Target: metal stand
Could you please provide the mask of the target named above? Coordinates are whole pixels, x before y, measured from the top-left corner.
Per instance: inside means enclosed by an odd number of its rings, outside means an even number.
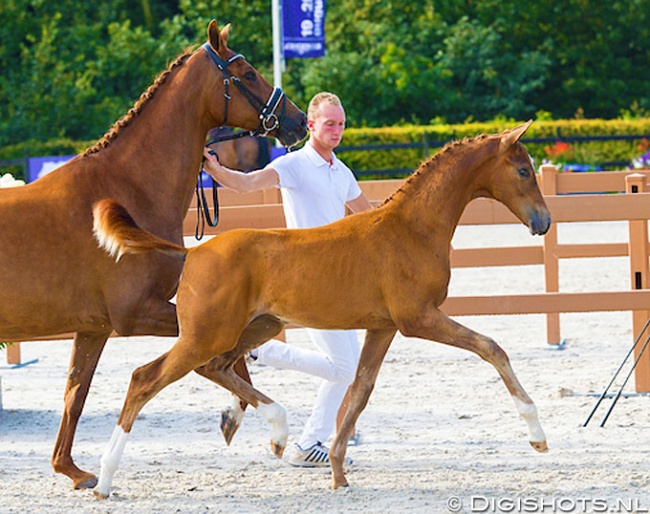
[[[586,420],[582,426],[586,427],[599,407],[603,399],[612,396],[607,393],[615,380],[627,361],[634,351],[637,345],[650,324],[650,319],[648,319],[628,353],[603,392]],[[615,396],[606,414],[601,422],[600,427],[604,427],[604,426],[612,411],[622,394],[624,388],[641,358],[646,348],[650,342],[650,334],[646,339],[625,379],[618,392]]]

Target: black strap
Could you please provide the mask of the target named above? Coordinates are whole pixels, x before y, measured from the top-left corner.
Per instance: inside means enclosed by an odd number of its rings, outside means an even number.
[[[204,235],[206,222],[211,227],[217,227],[219,220],[219,212],[218,189],[217,184],[211,176],[213,208],[213,214],[211,214],[207,199],[205,194],[202,177],[203,166],[201,166],[201,170],[199,174],[196,187],[197,209],[197,223],[195,231],[195,238],[200,241]],[[218,156],[214,150],[209,151],[219,159]]]

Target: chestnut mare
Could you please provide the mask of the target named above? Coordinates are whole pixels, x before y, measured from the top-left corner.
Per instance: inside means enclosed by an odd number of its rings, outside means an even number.
[[[64,401],[64,409],[52,458],[53,469],[72,478],[75,488],[90,488],[96,485],[97,477],[76,467],[71,456],[75,432],[100,355],[110,334],[174,336],[179,335],[175,306],[170,301],[177,289],[183,262],[157,253],[117,264],[98,248],[92,230],[92,206],[103,198],[115,198],[125,205],[143,227],[165,239],[183,245],[183,220],[188,210],[202,160],[202,152],[209,129],[225,123],[260,133],[271,132],[286,145],[293,145],[306,136],[306,115],[270,85],[246,60],[227,47],[229,25],[220,31],[214,19],[208,26],[209,42],[193,52],[181,56],[148,88],[131,110],[93,147],[60,168],[25,187],[0,190],[0,269],[12,271],[0,274],[0,340],[10,341],[75,332]],[[275,109],[264,104],[272,97]],[[225,89],[224,80],[230,76],[229,90]]]
[[[346,416],[330,451],[333,489],[347,485],[342,466],[351,430],[367,402],[383,359],[397,330],[408,337],[422,338],[473,351],[496,368],[529,430],[531,444],[538,452],[548,449],[535,406],[515,376],[505,352],[496,342],[455,322],[438,308],[446,298],[450,272],[449,255],[451,239],[465,206],[476,197],[491,197],[505,204],[534,234],[545,234],[550,227],[551,217],[539,190],[530,156],[519,141],[530,123],[499,134],[452,143],[422,165],[380,208],[350,216],[320,228],[285,230],[232,230],[189,250],[163,240],[139,228],[124,208],[112,200],[103,200],[94,207],[95,229],[99,243],[123,264],[143,257],[129,254],[156,250],[186,258],[177,298],[180,337],[168,353],[135,370],[115,431],[101,461],[101,474],[95,493],[99,497],[109,496],[111,482],[139,410],[162,389],[207,362],[225,388],[252,405],[273,425],[272,449],[279,458],[283,453],[288,433],[285,409],[252,387],[232,371],[232,364],[253,346],[239,335],[253,322],[266,340],[277,334],[285,323],[328,329],[368,329]]]

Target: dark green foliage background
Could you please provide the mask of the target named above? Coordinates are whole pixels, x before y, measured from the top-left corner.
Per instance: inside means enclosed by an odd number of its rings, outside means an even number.
[[[650,111],[650,3],[646,0],[609,1],[563,0],[552,2],[517,0],[392,0],[339,0],[327,2],[327,56],[321,59],[288,60],[282,82],[287,92],[303,109],[313,93],[324,89],[334,91],[344,99],[350,127],[381,127],[408,123],[420,125],[494,120],[499,118],[528,119],[541,112],[553,119],[643,117]],[[112,0],[96,3],[80,1],[4,0],[0,14],[0,147],[33,139],[93,140],[100,137],[131,105],[161,71],[188,46],[202,44],[209,19],[233,25],[231,45],[243,54],[271,80],[272,74],[271,4],[269,0],[142,1]]]

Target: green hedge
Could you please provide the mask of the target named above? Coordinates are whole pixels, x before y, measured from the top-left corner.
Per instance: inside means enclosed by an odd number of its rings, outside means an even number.
[[[409,170],[416,168],[425,157],[439,149],[432,144],[436,141],[444,142],[471,137],[484,133],[496,133],[516,126],[520,122],[510,121],[494,121],[496,122],[449,125],[411,126],[400,126],[380,128],[347,128],[341,146],[348,147],[368,145],[411,143],[424,143],[424,147],[383,150],[346,151],[341,153],[342,159],[364,178],[373,178],[363,173],[369,170],[404,169]],[[629,120],[601,120],[597,119],[583,120],[537,121],[530,127],[524,137],[524,143],[538,166],[545,159],[550,158],[544,150],[550,143],[526,143],[526,139],[545,138],[557,139],[560,133],[562,137],[619,135],[625,136],[650,134],[650,118]],[[628,163],[640,155],[639,140],[627,141],[606,141],[571,144],[571,150],[564,159],[579,164],[600,165],[605,162],[619,161]],[[37,156],[78,154],[93,145],[96,141],[74,141],[66,139],[57,139],[50,141],[31,140],[20,144],[0,148],[0,160],[23,159],[26,155]],[[16,178],[22,178],[22,165],[0,166],[0,175],[9,172]]]
[[[384,150],[352,151],[343,152],[341,157],[352,169],[363,174],[365,170],[413,169],[427,156],[441,148],[433,146],[432,141],[446,142],[453,140],[471,137],[484,133],[497,133],[515,126],[520,122],[500,122],[451,125],[414,126],[358,129],[350,128],[346,130],[342,146],[347,147],[401,143],[426,143],[427,147]],[[526,143],[526,139],[548,138],[554,141],[558,139],[558,134],[565,138],[584,136],[641,136],[650,134],[650,118],[630,120],[598,120],[538,121],[532,124],[524,136],[524,143],[538,165],[550,157],[544,149],[554,143]],[[599,165],[605,162],[623,161],[627,163],[640,155],[639,146],[639,139],[631,141],[607,141],[572,143],[570,152],[566,154],[564,160],[580,164]]]

